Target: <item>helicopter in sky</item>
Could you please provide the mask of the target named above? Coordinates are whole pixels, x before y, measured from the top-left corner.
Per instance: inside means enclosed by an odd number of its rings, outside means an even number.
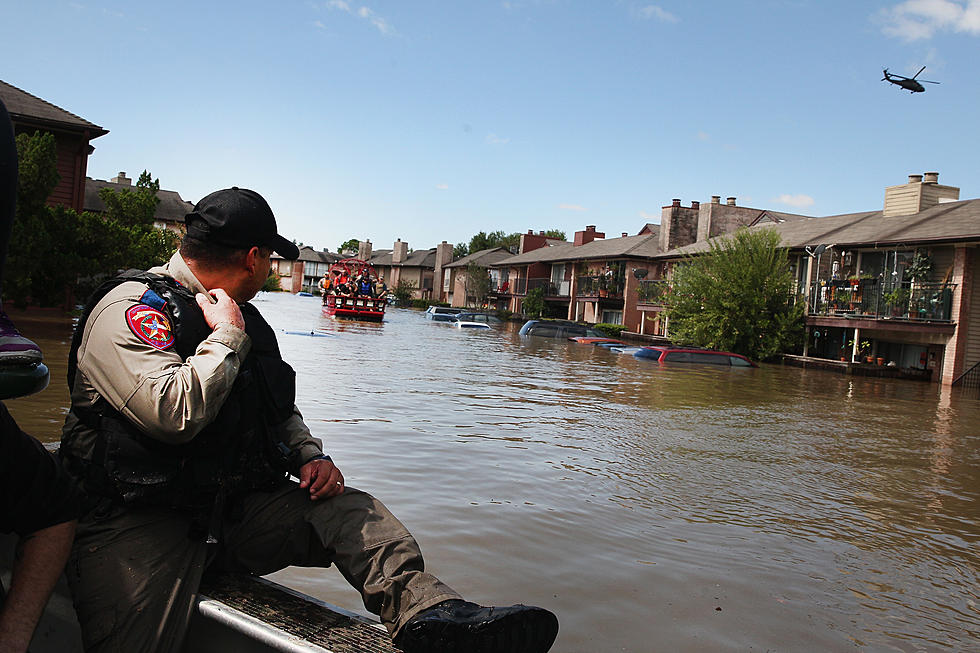
[[[914,76],[908,77],[889,73],[887,69],[883,70],[884,76],[881,81],[886,81],[899,86],[913,93],[920,93],[926,91],[921,83],[928,83],[939,84],[939,82],[924,80],[917,80],[918,75],[927,67],[923,66]]]

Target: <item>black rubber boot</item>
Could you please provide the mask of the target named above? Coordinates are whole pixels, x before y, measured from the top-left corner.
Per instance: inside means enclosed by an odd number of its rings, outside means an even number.
[[[558,631],[558,619],[549,611],[538,607],[519,605],[504,607],[485,607],[462,600],[449,600],[438,604],[416,615],[405,624],[394,641],[396,646],[407,653],[547,653],[554,641]]]

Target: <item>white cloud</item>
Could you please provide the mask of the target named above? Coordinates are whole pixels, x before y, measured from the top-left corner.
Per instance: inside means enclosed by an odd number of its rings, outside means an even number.
[[[566,210],[577,211],[581,212],[583,211],[587,211],[588,209],[579,205],[569,204],[563,204],[558,204],[558,208]]]
[[[882,31],[887,35],[909,41],[928,39],[938,32],[943,31],[963,32],[973,35],[980,35],[980,0],[906,0],[890,8],[882,9],[877,16],[882,25]]]
[[[510,139],[509,137],[500,137],[492,133],[487,135],[486,140],[487,143],[493,145],[498,145],[505,144],[509,143]]]
[[[314,26],[321,29],[325,29],[325,25],[319,20],[317,20],[313,22]]]
[[[440,183],[435,186],[436,189],[441,190],[447,190],[449,189],[449,185],[445,183]]]
[[[651,214],[645,211],[639,211],[640,218],[641,217],[649,223],[655,223],[659,224],[661,219],[661,215],[657,214]]]
[[[673,14],[656,5],[649,5],[639,9],[637,12],[643,19],[655,19],[662,22],[675,23],[679,22],[679,18]]]
[[[807,207],[813,205],[816,201],[811,197],[804,194],[791,195],[789,194],[782,194],[773,200],[773,202],[787,205],[799,208]]]
[[[391,33],[394,31],[384,18],[377,15],[374,11],[367,7],[361,7],[358,11],[358,16],[371,22],[381,33],[386,35]]]
[[[331,9],[339,10],[368,21],[384,35],[389,35],[394,34],[395,30],[385,19],[368,7],[363,6],[354,11],[351,7],[349,3],[344,0],[328,0],[325,5]]]
[[[709,134],[703,131],[699,131],[697,134],[698,141],[699,140],[703,142],[707,142],[711,140],[711,138]]]

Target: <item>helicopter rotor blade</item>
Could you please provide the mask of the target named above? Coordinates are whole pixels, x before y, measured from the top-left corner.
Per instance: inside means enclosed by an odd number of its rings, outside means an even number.
[[[921,83],[928,83],[939,84],[942,83],[937,81],[921,80],[916,80],[919,81]]]
[[[915,80],[918,75],[927,67],[925,66],[924,66],[910,79]]]

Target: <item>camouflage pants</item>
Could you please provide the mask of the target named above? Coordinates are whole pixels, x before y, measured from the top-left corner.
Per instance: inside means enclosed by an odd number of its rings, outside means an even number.
[[[235,519],[225,519],[216,555],[209,556],[208,569],[265,575],[291,565],[305,567],[329,567],[332,563],[361,595],[366,608],[379,616],[392,635],[416,613],[439,602],[460,596],[425,570],[422,555],[413,537],[378,499],[350,487],[337,497],[311,502],[307,491],[291,482],[274,492],[253,492],[244,498]],[[159,650],[179,650],[182,632],[178,619],[163,620],[165,613],[185,611],[197,592],[197,583],[190,569],[204,560],[202,543],[189,537],[191,520],[183,513],[162,509],[96,509],[80,521],[72,554],[66,570],[87,651],[147,651],[149,642],[160,641]]]

